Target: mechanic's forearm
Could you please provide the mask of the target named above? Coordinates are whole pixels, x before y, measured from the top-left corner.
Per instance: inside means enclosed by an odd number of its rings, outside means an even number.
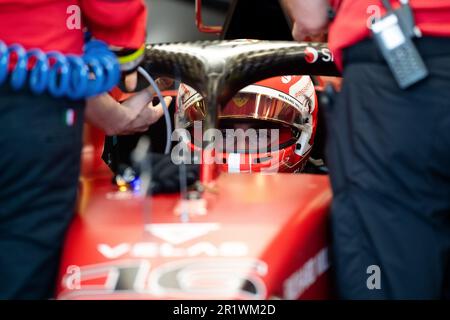
[[[87,104],[85,116],[87,121],[91,124],[103,130],[108,135],[115,135],[121,132],[125,124],[128,120],[128,116],[124,109],[125,108],[108,94],[104,94],[87,100]]]
[[[326,31],[328,24],[328,14],[329,0],[281,0],[281,2],[294,23],[293,31],[293,35],[296,40],[302,40],[306,37],[311,36],[317,36]]]
[[[322,20],[325,13],[326,18],[327,11],[330,1],[328,0],[280,0],[290,17],[294,20],[302,21],[306,21],[312,24],[317,20]]]

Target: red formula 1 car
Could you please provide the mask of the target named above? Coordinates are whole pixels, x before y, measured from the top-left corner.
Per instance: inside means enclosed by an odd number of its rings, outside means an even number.
[[[112,173],[101,159],[103,135],[90,128],[83,153],[83,171],[80,187],[78,213],[68,233],[61,264],[57,299],[327,299],[333,296],[330,275],[328,231],[328,213],[332,195],[327,175],[281,173],[275,174],[232,174],[224,172],[217,177],[207,173],[211,166],[202,166],[202,190],[193,197],[185,197],[178,194],[162,194],[146,197],[121,185],[112,184]],[[282,49],[289,53],[282,56],[299,61],[297,70],[304,74],[329,75],[336,74],[325,45],[290,45],[266,43],[266,51],[257,48],[259,44],[225,43],[156,46],[148,49],[152,59],[152,70],[157,75],[175,75],[170,63],[178,63],[192,51],[192,58],[186,65],[196,65],[199,51],[211,46],[211,57],[229,50],[237,62],[242,55],[241,48],[250,56],[259,51],[258,60],[267,51],[268,57],[275,56],[279,58]],[[275,60],[269,68],[251,70],[230,64],[234,77],[224,75],[224,79],[237,79],[239,73],[252,79],[251,83],[235,81],[233,86],[238,89],[260,80],[283,74],[292,67],[292,62]],[[228,102],[233,101],[231,116],[244,103],[242,99],[233,99],[237,91],[224,86],[214,103],[207,99],[203,110],[213,112],[216,105],[230,106]],[[204,97],[216,96],[200,85],[199,77],[187,76],[183,78],[183,73],[200,71],[178,65],[177,72],[186,84],[193,87]],[[274,117],[265,120],[279,120],[285,131],[306,117]],[[296,154],[295,146],[301,137],[301,132],[294,132],[292,155],[304,161],[311,152],[308,148]],[[291,106],[287,95],[282,102],[277,98],[273,104],[292,112],[299,109],[294,100]],[[227,120],[226,106],[214,118]],[[320,91],[325,83],[322,78],[317,78],[316,89]],[[247,89],[245,99],[259,98]],[[245,64],[262,67],[260,61],[255,63],[248,59]],[[314,107],[302,115],[314,115]],[[239,116],[249,116],[249,112],[241,112]],[[230,171],[229,163],[221,168]],[[296,59],[293,49],[301,54]],[[183,111],[187,111],[192,105],[186,105]],[[267,98],[267,89],[262,95]],[[258,71],[258,77],[251,74]]]
[[[152,211],[146,213],[144,201],[128,192],[121,192],[111,185],[111,174],[99,169],[94,176],[83,178],[82,188],[83,192],[79,214],[71,227],[65,247],[59,283],[58,299],[266,299],[271,298],[300,299],[325,299],[330,297],[327,227],[327,214],[331,196],[328,180],[326,176],[280,174],[276,175],[222,175],[217,182],[218,193],[209,202],[206,214],[190,218],[190,222],[182,222],[176,211],[180,199],[179,195],[160,195],[152,198]]]
[[[83,155],[84,163],[78,214],[69,232],[61,266],[58,299],[169,299],[178,298],[201,299],[266,299],[278,297],[288,299],[326,299],[332,294],[329,275],[327,215],[331,198],[331,192],[327,175],[289,174],[221,174],[211,190],[205,191],[205,195],[184,203],[179,194],[156,195],[150,198],[141,196],[128,190],[122,190],[111,183],[112,174],[100,158],[102,142],[100,137],[91,133],[91,141],[85,147]],[[186,204],[192,213],[187,221],[180,216],[180,208]]]

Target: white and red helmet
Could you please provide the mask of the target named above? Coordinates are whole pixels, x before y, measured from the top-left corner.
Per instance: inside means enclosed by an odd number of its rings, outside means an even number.
[[[216,158],[222,158],[222,170],[229,173],[246,172],[262,172],[266,169],[270,171],[283,172],[298,172],[303,169],[313,145],[317,122],[317,98],[313,82],[309,76],[284,76],[267,79],[246,87],[238,92],[219,113],[219,128],[225,138],[231,129],[255,129],[257,133],[263,131],[258,129],[266,129],[267,134],[264,147],[259,143],[253,145],[247,140],[243,143],[234,145],[234,150],[224,149],[216,154]],[[182,83],[178,91],[177,108],[178,117],[183,119],[183,128],[192,129],[195,121],[202,121],[205,116],[205,107],[202,96],[192,88]],[[191,147],[200,147],[195,140]],[[270,134],[276,130],[276,139]]]

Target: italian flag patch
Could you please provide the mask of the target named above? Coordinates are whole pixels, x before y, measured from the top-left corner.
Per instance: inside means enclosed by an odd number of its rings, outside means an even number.
[[[65,118],[64,120],[66,125],[69,126],[73,126],[75,124],[76,120],[76,112],[72,109],[67,109],[65,113]]]

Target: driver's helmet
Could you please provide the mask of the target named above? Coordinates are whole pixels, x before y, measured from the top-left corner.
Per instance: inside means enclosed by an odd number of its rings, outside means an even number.
[[[313,144],[317,121],[317,99],[313,82],[309,76],[283,76],[267,79],[246,87],[238,92],[219,113],[219,128],[222,134],[224,148],[216,152],[216,158],[222,160],[219,164],[223,171],[231,173],[246,172],[299,172],[304,168]],[[206,110],[203,98],[197,91],[185,84],[181,84],[178,92],[177,103],[177,116],[181,127],[193,131],[195,121],[201,121],[205,119]],[[191,133],[191,141],[188,142],[192,148],[201,148],[201,141],[197,141],[192,137],[199,136]],[[245,139],[237,139],[239,130],[248,134]],[[256,133],[257,139],[251,139]]]

